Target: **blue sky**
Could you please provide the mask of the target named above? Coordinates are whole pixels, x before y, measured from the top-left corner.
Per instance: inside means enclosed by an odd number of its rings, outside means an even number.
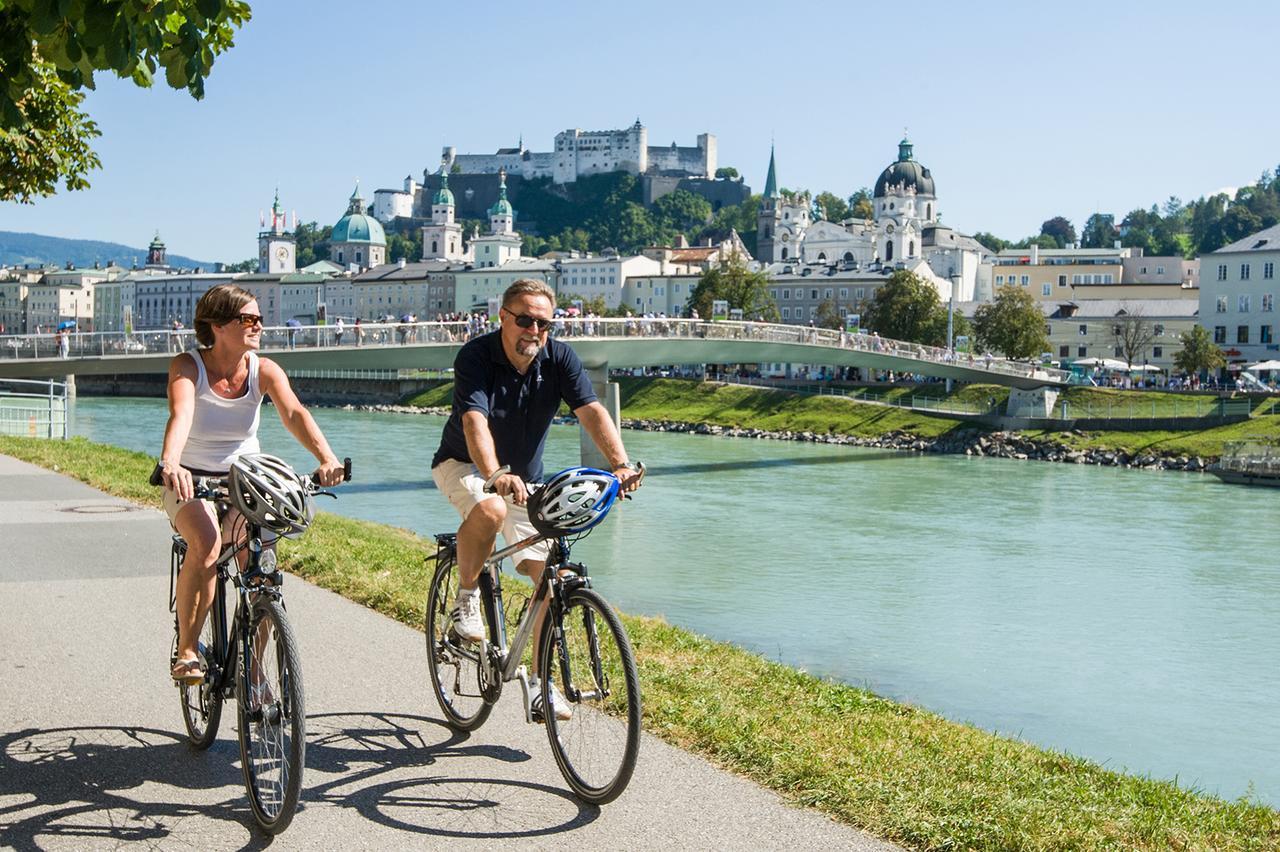
[[[255,255],[259,211],[269,206],[277,183],[284,206],[308,221],[335,222],[358,178],[366,196],[437,165],[442,145],[477,154],[515,144],[520,133],[532,150],[548,150],[559,129],[619,129],[641,118],[652,144],[692,144],[700,131],[718,136],[721,165],[735,165],[757,192],[763,186],[771,139],[776,142],[780,185],[846,194],[874,183],[907,127],[918,159],[934,172],[944,221],[966,232],[986,230],[1011,239],[1038,232],[1041,221],[1062,214],[1080,227],[1093,210],[1122,214],[1177,194],[1185,200],[1253,180],[1280,161],[1280,114],[1267,96],[1280,70],[1275,41],[1280,12],[1262,2],[1128,4],[1086,2],[1048,6],[1007,3],[645,3],[622,6],[574,2],[465,4],[260,0],[232,50],[217,61],[203,101],[160,87],[148,91],[105,78],[86,103],[104,134],[95,144],[104,166],[91,176],[92,188],[27,205],[0,205],[0,228],[145,245],[157,228],[173,252],[208,260],[239,260]]]

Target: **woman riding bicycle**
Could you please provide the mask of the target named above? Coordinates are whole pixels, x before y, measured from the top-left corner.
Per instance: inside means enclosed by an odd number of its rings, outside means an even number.
[[[261,344],[262,317],[254,295],[232,284],[221,284],[209,289],[196,304],[194,323],[199,349],[176,356],[170,364],[168,379],[169,416],[160,460],[165,488],[163,504],[172,525],[188,544],[176,587],[176,608],[179,634],[176,660],[171,673],[174,680],[190,684],[201,682],[205,674],[197,654],[197,639],[214,597],[217,559],[225,536],[234,528],[234,509],[220,523],[213,502],[194,499],[193,476],[224,476],[239,455],[260,452],[257,434],[262,397],[270,396],[286,429],[320,461],[316,473],[322,486],[337,485],[343,478],[343,469],[308,410],[300,403],[281,367],[255,353]]]

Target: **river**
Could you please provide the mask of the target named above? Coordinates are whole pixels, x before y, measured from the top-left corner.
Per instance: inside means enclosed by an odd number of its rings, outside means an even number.
[[[1093,759],[1113,769],[1166,778],[1228,798],[1249,795],[1274,806],[1280,803],[1280,569],[1276,546],[1280,490],[1223,485],[1211,476],[952,456],[920,456],[858,448],[689,435],[625,432],[630,455],[647,463],[651,474],[641,492],[576,548],[604,593],[625,611],[653,615],[808,671],[842,680],[977,726]],[[354,458],[355,480],[321,508],[429,534],[457,527],[456,515],[429,483],[429,461],[437,445],[444,418],[323,409],[314,412],[336,452]],[[106,443],[158,454],[165,420],[164,400],[82,398],[76,402],[72,433]],[[314,463],[264,408],[262,445],[308,471]],[[548,470],[577,463],[578,427],[554,427],[546,457]]]

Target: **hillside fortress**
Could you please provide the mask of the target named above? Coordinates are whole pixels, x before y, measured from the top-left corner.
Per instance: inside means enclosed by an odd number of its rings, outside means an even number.
[[[522,138],[517,147],[499,149],[495,154],[458,154],[453,145],[443,148],[445,170],[463,174],[495,174],[501,171],[527,179],[550,177],[555,184],[572,183],[584,176],[616,172],[656,175],[713,178],[717,167],[717,144],[715,135],[707,133],[698,135],[695,147],[682,147],[673,142],[667,147],[648,145],[648,130],[637,119],[631,127],[619,130],[584,131],[580,129],[568,129],[556,134],[553,152],[535,152],[525,149]]]

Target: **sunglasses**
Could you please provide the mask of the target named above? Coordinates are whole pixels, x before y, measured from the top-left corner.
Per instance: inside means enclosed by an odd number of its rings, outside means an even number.
[[[235,316],[231,321],[238,321],[241,327],[246,329],[255,326],[263,326],[263,318],[259,315],[242,313]]]
[[[502,309],[512,316],[517,326],[523,329],[527,329],[536,324],[538,332],[544,332],[551,326],[553,321],[549,319],[536,318],[529,315],[518,315],[504,307]]]

